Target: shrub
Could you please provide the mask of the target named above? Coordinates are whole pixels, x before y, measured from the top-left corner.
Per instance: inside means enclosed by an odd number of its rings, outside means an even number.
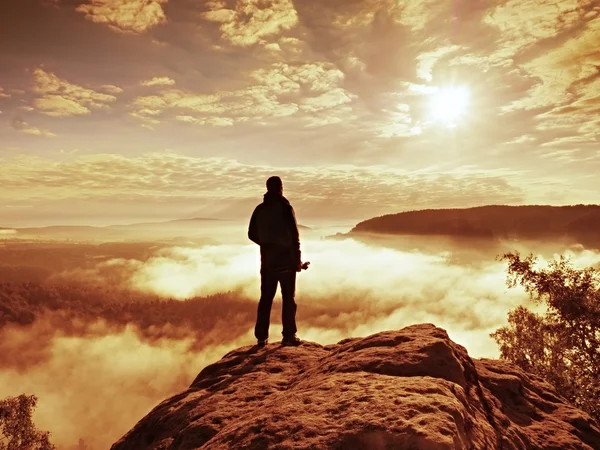
[[[530,255],[524,259],[516,252],[506,254],[501,258],[508,262],[507,285],[512,288],[519,284],[523,286],[533,302],[546,306],[545,314],[537,314],[521,306],[508,313],[508,325],[497,330],[491,335],[500,347],[501,357],[516,364],[526,371],[540,376],[552,384],[559,394],[576,406],[587,412],[600,422],[600,270],[589,267],[581,270],[573,268],[570,261],[561,256],[559,260],[551,262],[548,268],[542,269],[534,268],[538,259]]]
[[[0,450],[56,450],[55,446],[50,443],[49,439],[50,433],[48,432],[37,430],[32,420],[32,415],[37,403],[37,398],[34,396],[21,395],[17,397],[9,397],[0,401]]]

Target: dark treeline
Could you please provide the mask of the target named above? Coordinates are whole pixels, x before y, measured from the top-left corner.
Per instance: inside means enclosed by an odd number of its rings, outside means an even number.
[[[136,325],[146,338],[168,337],[181,338],[191,331],[199,342],[205,345],[213,332],[218,332],[218,339],[234,338],[253,325],[256,304],[236,293],[231,292],[202,297],[196,297],[184,301],[147,294],[136,291],[82,283],[49,284],[28,282],[22,283],[2,282],[0,286],[0,327],[12,324],[23,326],[31,325],[44,316],[63,332],[77,334],[82,333],[81,324],[91,323],[101,319],[114,326]]]
[[[15,282],[43,282],[51,277],[74,270],[81,271],[96,269],[99,264],[115,259],[146,261],[156,254],[159,250],[170,247],[164,243],[142,242],[74,243],[13,240],[5,239],[0,242],[0,282],[6,281]]]

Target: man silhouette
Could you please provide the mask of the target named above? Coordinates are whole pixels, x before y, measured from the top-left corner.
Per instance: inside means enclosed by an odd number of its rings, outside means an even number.
[[[302,264],[298,228],[294,210],[287,199],[283,195],[283,183],[279,177],[273,176],[268,179],[266,183],[267,190],[262,203],[257,206],[251,216],[248,233],[248,238],[260,246],[261,264],[261,295],[258,307],[255,334],[259,346],[265,346],[268,339],[272,304],[277,290],[278,282],[281,286],[282,304],[283,345],[298,345],[302,342],[296,337],[296,312],[295,293],[296,273],[308,266]]]

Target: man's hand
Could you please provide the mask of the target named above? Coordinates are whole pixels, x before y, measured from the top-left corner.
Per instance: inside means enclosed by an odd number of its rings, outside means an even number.
[[[310,262],[303,262],[305,263],[300,263],[298,267],[297,272],[301,272],[303,270],[307,270],[310,264]]]

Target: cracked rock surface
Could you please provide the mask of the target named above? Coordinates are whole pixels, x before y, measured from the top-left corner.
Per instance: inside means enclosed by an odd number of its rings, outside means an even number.
[[[451,341],[445,331],[430,324],[419,324],[362,338],[346,339],[334,345],[324,346],[307,342],[297,347],[283,347],[279,344],[270,344],[264,347],[243,347],[229,353],[216,363],[205,367],[187,390],[164,401],[156,407],[119,441],[112,446],[112,450],[272,449],[394,449],[435,450],[466,449],[554,449],[600,450],[600,429],[587,414],[570,405],[540,378],[529,375],[510,363],[491,359],[472,360],[465,348]]]

